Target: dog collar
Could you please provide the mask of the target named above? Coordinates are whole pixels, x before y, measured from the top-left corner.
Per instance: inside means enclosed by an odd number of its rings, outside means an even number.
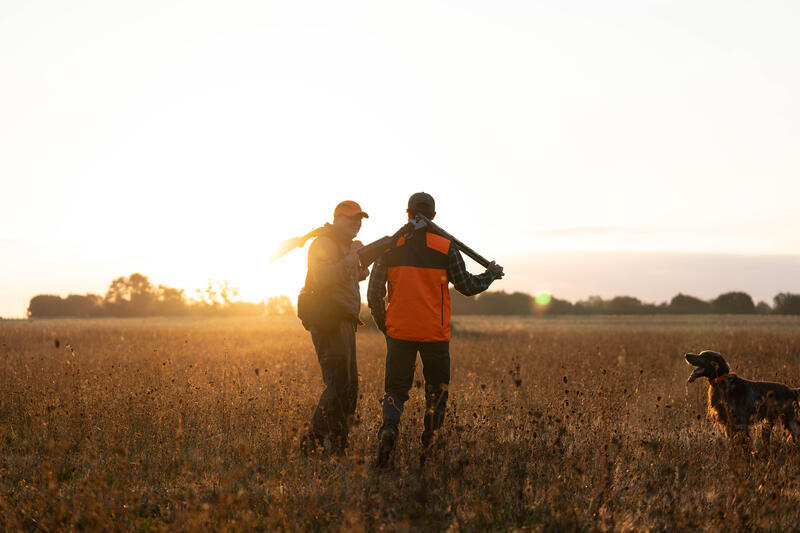
[[[712,387],[713,386],[723,381],[726,377],[732,376],[736,375],[730,372],[728,373],[713,379],[709,379],[709,383]]]

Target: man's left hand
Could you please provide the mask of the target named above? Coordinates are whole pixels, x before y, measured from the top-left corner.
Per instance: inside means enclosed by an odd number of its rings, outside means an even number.
[[[500,279],[504,276],[503,267],[498,265],[493,261],[487,265],[487,271],[491,272],[495,279]]]

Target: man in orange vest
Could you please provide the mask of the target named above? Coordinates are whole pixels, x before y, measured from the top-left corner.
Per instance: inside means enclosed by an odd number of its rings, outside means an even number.
[[[379,434],[378,467],[388,466],[391,454],[398,436],[398,424],[413,381],[417,352],[422,360],[425,383],[426,408],[422,438],[424,452],[421,458],[423,463],[438,430],[444,421],[450,375],[450,360],[449,351],[451,307],[448,284],[452,283],[461,294],[471,296],[486,290],[493,281],[503,276],[502,268],[492,262],[484,273],[474,276],[467,271],[461,254],[450,240],[423,228],[398,240],[397,244],[376,261],[370,277],[367,298],[373,316],[379,328],[385,333],[387,345],[385,377],[385,394],[382,404],[382,424]],[[435,215],[435,202],[431,195],[420,191],[409,198],[407,212],[410,220],[420,213],[432,220]],[[388,309],[384,301],[388,289]]]
[[[361,228],[362,219],[369,217],[355,201],[343,201],[335,207],[332,224],[326,224],[320,235],[312,242],[308,252],[308,271],[303,291],[317,294],[319,299],[315,303],[316,311],[314,319],[304,320],[304,324],[309,330],[321,369],[325,388],[313,413],[309,429],[300,440],[301,453],[308,454],[328,443],[334,453],[344,453],[347,446],[349,427],[356,408],[358,392],[358,372],[356,358],[356,329],[361,302],[358,283],[368,275],[368,270],[361,267],[356,251],[363,245],[358,241],[353,241]]]

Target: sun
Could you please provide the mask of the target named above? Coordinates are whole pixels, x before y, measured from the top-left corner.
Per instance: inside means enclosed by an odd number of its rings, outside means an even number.
[[[270,259],[275,248],[282,239],[278,238],[263,239],[258,246],[250,246],[243,254],[239,263],[230,267],[232,285],[239,287],[242,299],[246,301],[258,301],[265,300],[272,296],[285,295],[294,300],[304,284],[306,272],[306,262],[308,246],[308,242],[301,248],[294,249],[270,264]]]

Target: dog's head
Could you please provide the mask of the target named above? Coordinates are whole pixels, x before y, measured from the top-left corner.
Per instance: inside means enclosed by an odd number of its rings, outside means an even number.
[[[705,350],[699,354],[685,353],[685,358],[688,364],[696,367],[690,375],[687,381],[690,383],[701,377],[705,377],[711,380],[730,372],[730,367],[721,354],[717,352],[709,350]]]

